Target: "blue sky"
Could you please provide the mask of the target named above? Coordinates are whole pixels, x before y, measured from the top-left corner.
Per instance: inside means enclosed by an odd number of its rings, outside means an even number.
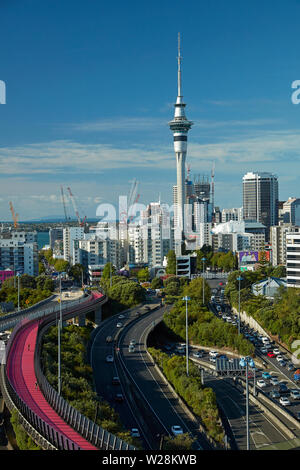
[[[8,201],[12,200],[21,220],[63,214],[59,185],[70,186],[83,213],[93,217],[100,202],[117,204],[119,195],[128,195],[133,178],[139,181],[140,202],[146,204],[161,197],[164,202],[172,204],[172,185],[177,182],[172,136],[168,127],[177,93],[177,32],[181,33],[183,64],[183,91],[187,117],[195,123],[190,132],[187,161],[191,166],[191,176],[210,173],[215,161],[215,203],[222,208],[242,206],[242,177],[246,171],[270,171],[278,175],[280,200],[284,200],[291,196],[299,196],[300,106],[291,103],[291,83],[300,78],[300,52],[299,29],[300,1],[217,0],[209,2],[167,0],[112,2],[65,0],[0,0],[1,30],[0,80],[5,81],[7,89],[6,105],[0,105],[0,220],[11,220]],[[68,211],[74,215],[69,201]]]

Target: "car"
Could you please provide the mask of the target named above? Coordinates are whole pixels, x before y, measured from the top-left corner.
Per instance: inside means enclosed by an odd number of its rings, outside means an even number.
[[[124,325],[120,322],[118,322],[116,325],[117,328],[120,328]]]
[[[294,371],[295,369],[295,367],[293,363],[288,363],[287,365],[287,369],[290,371]]]
[[[298,389],[292,389],[294,390],[290,390],[290,394],[291,398],[296,399],[300,399],[300,393]]]
[[[274,348],[276,349],[273,349],[273,353],[276,355],[280,355],[281,353],[279,349],[278,348]]]
[[[300,421],[300,411],[297,411],[296,414],[296,419]]]
[[[210,351],[209,352],[209,356],[214,357],[218,356],[219,353],[216,351],[212,350]]]
[[[210,362],[216,363],[216,357],[212,357],[212,355],[209,359]]]
[[[267,348],[263,347],[261,347],[260,350],[261,353],[266,354],[268,352]]]
[[[262,388],[266,386],[266,385],[265,381],[260,379],[259,381],[258,379],[256,383],[258,387]]]
[[[278,355],[277,355],[276,359],[278,362],[283,360],[283,356],[280,354]]]
[[[121,314],[117,317],[120,319],[124,319],[125,317],[125,315]]]
[[[285,397],[280,397],[279,401],[281,405],[285,406],[289,406],[291,404],[289,400]]]
[[[279,364],[281,367],[285,367],[286,365],[286,361],[285,360],[281,360],[280,359]]]
[[[110,363],[115,361],[114,360],[114,359],[112,355],[107,355],[106,358],[106,362]]]
[[[131,432],[131,436],[134,437],[138,438],[140,437],[140,433],[138,429],[136,428],[132,428],[130,434]]]
[[[106,338],[106,342],[108,343],[112,342],[112,337],[111,336],[107,336]]]
[[[285,394],[289,393],[289,390],[286,384],[282,383],[279,383],[278,388],[279,393],[281,394]]]
[[[130,344],[135,345],[136,343],[136,342],[133,338],[130,342]]]
[[[270,394],[271,398],[280,398],[280,394],[277,390],[273,389],[275,390],[271,390]]]
[[[120,380],[118,376],[114,376],[116,377],[113,377],[112,382],[113,385],[120,385]]]
[[[203,353],[199,351],[197,351],[193,353],[193,357],[200,358],[201,358],[203,357]]]
[[[174,425],[171,427],[171,431],[174,436],[181,434],[183,434],[183,430],[181,426],[177,425]]]
[[[119,402],[123,402],[124,400],[124,395],[121,393],[119,393],[115,395],[115,401]]]
[[[225,355],[221,355],[217,358],[219,359],[228,360],[228,357]]]
[[[132,344],[130,344],[128,349],[130,353],[131,352],[135,352],[135,346]]]
[[[267,355],[268,357],[273,358],[275,357],[275,354],[272,352],[268,352]]]
[[[273,375],[271,379],[270,378],[270,383],[273,385],[278,385],[279,383],[279,381],[277,377],[273,377]]]
[[[271,373],[265,372],[262,373],[262,378],[265,379],[270,379],[273,377],[269,374]]]

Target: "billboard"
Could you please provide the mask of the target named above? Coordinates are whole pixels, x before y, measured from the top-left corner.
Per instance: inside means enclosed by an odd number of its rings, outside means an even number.
[[[249,264],[249,263],[253,264],[258,262],[259,258],[259,252],[257,251],[242,251],[240,252],[239,253],[239,264],[242,265]]]
[[[239,261],[239,265],[253,264],[258,263],[261,261],[270,262],[270,251],[240,251],[239,253],[238,251]]]

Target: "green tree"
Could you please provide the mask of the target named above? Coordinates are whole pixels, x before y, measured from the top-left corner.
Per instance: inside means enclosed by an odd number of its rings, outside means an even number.
[[[168,274],[172,274],[176,275],[176,255],[174,250],[169,250],[168,254],[167,255],[167,262],[166,273]]]
[[[115,275],[116,270],[112,263],[110,262],[108,262],[104,267],[101,278],[104,279],[110,279],[110,277]]]
[[[139,282],[145,282],[149,281],[149,270],[147,266],[146,268],[140,269],[137,274],[137,275]]]

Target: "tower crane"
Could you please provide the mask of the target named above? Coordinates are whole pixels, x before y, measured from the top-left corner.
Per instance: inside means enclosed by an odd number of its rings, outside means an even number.
[[[70,187],[67,188],[67,189],[69,193],[74,210],[75,213],[78,221],[79,226],[84,226],[84,225],[86,219],[86,215],[83,220],[81,220],[77,207],[75,199],[73,195]]]
[[[19,215],[15,213],[13,205],[11,201],[9,203],[14,223],[14,228],[17,228],[18,226],[18,219]]]
[[[62,185],[61,188],[61,193],[64,210],[65,218],[66,221],[70,220],[69,219],[67,215],[67,212],[66,207],[64,194]]]

